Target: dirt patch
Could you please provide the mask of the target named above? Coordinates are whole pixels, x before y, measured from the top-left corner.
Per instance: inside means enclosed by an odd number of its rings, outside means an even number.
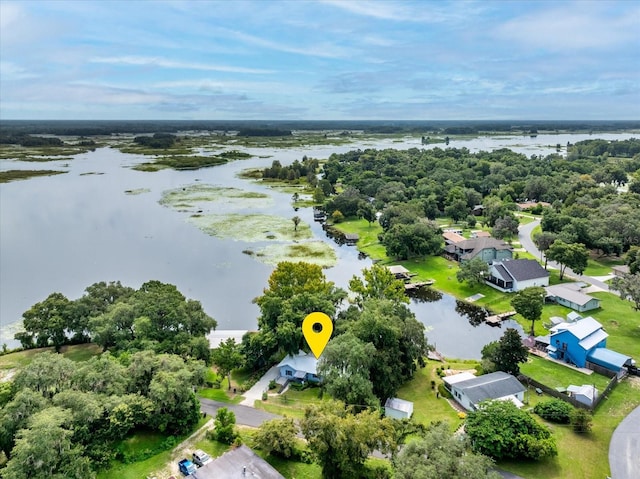
[[[0,370],[0,382],[6,382],[10,381],[15,374],[16,374],[17,370],[16,368],[11,368],[13,369],[4,370]]]
[[[640,377],[634,376],[628,376],[628,378],[630,385],[635,389],[639,389],[640,391]]]

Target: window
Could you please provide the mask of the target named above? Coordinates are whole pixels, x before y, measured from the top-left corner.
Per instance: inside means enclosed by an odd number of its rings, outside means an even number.
[[[293,372],[290,370],[286,370],[286,376],[293,376]]]

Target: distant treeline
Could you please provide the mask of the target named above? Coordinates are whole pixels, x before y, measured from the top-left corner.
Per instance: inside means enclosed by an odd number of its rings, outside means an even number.
[[[156,133],[152,136],[138,136],[134,138],[134,142],[142,146],[157,149],[164,149],[169,148],[174,145],[176,141],[180,140],[175,136],[169,133]]]
[[[293,135],[291,130],[272,129],[265,128],[244,128],[239,130],[237,135],[243,137],[268,137],[289,136]]]
[[[627,140],[613,141],[609,141],[601,139],[585,140],[568,146],[569,159],[595,157],[601,156],[606,154],[609,156],[631,158],[640,153],[640,139],[631,138]]]
[[[6,135],[2,134],[0,137],[0,144],[15,144],[26,147],[55,146],[62,146],[64,145],[63,141],[56,137],[41,137],[24,134],[12,134]]]
[[[181,120],[156,121],[110,120],[83,121],[62,120],[58,121],[14,120],[3,120],[0,124],[0,136],[23,134],[42,134],[82,136],[109,135],[113,134],[174,133],[182,131],[228,131],[257,130],[260,136],[272,136],[264,133],[270,130],[278,131],[306,130],[311,131],[334,130],[359,131],[388,134],[395,133],[435,132],[445,134],[473,134],[481,132],[577,131],[588,132],[640,129],[640,120],[630,121],[610,121],[606,120],[592,121],[471,121],[460,120],[440,121],[346,121],[316,120],[294,121],[195,121]]]

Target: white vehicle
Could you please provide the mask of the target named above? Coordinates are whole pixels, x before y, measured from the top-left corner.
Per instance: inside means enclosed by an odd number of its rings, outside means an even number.
[[[212,459],[208,454],[201,450],[196,450],[192,455],[193,461],[197,466],[201,467],[213,461],[212,460]]]

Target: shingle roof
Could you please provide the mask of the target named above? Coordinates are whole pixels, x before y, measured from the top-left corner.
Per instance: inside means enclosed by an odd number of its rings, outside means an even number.
[[[466,240],[463,236],[457,233],[449,231],[445,231],[442,235],[444,239],[449,241],[453,243],[456,243],[461,242]]]
[[[473,404],[477,404],[483,400],[496,399],[515,394],[525,391],[525,389],[519,381],[513,376],[501,371],[495,372],[457,383],[455,387],[463,392]]]
[[[239,479],[257,477],[264,479],[284,479],[284,477],[274,468],[244,444],[225,453],[210,463],[198,469],[196,473],[188,477],[197,477],[199,479]],[[246,469],[246,473],[242,472]]]
[[[586,305],[587,303],[595,298],[581,292],[570,289],[561,284],[546,287],[547,295],[550,296],[559,297],[581,306]]]
[[[508,244],[501,240],[489,237],[479,237],[477,238],[470,239],[456,243],[456,248],[464,250],[473,250],[469,253],[463,255],[463,259],[472,259],[484,249],[509,250],[513,248]]]
[[[301,351],[295,356],[288,355],[284,358],[278,363],[277,367],[288,366],[297,371],[302,371],[313,374],[317,374],[317,359],[310,353],[306,354]]]
[[[413,412],[413,402],[397,398],[388,398],[385,403],[385,408],[389,408],[407,413],[411,415]]]
[[[497,264],[501,264],[515,280],[522,281],[547,277],[551,274],[543,268],[536,260],[528,259],[506,259]]]

